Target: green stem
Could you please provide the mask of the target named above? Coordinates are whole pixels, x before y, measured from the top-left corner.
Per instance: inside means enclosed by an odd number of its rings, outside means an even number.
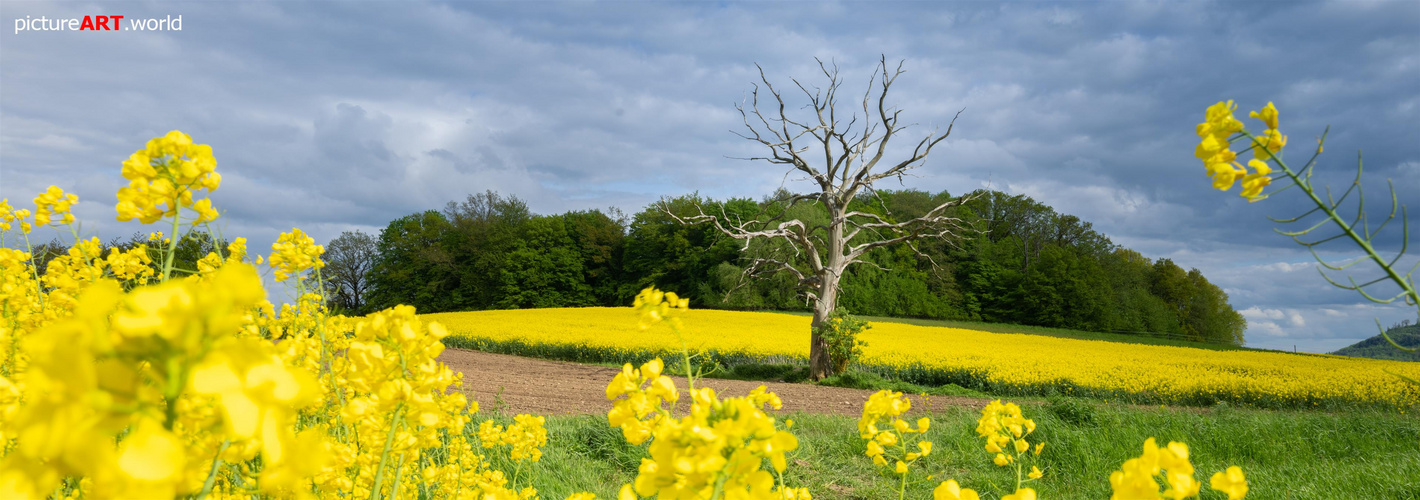
[[[171,273],[176,247],[180,239],[178,234],[180,227],[180,211],[173,216],[172,229],[172,233],[170,236],[169,243],[164,260],[163,272],[161,281],[166,282],[169,278]],[[175,199],[170,201],[175,205],[178,203]]]
[[[905,497],[905,488],[907,480],[907,473],[903,473],[901,477],[899,488],[899,500],[903,500]]]
[[[1420,295],[1411,283],[1406,280],[1387,263],[1376,251],[1367,239],[1355,231],[1352,225],[1343,220],[1333,207],[1321,200],[1309,182],[1302,178],[1282,161],[1279,157],[1272,155],[1272,160],[1283,169],[1285,173],[1314,203],[1333,222],[1342,230],[1344,234],[1366,252],[1367,258],[1377,264],[1393,282],[1400,286],[1402,290],[1418,304],[1420,304]],[[1250,138],[1254,137],[1250,134],[1246,134]]]
[[[320,336],[321,344],[321,364],[322,370],[328,376],[330,387],[334,388],[341,404],[345,404],[344,388],[336,383],[330,354],[329,344],[324,327],[324,313],[316,317],[316,328]],[[320,268],[315,268],[315,274],[317,287],[321,292],[321,308],[323,312],[328,311],[325,295],[325,285]]]
[[[1022,453],[1018,452],[1015,460],[1016,464],[1016,475],[1016,484],[1015,491],[1019,491],[1021,489],[1022,481],[1022,463],[1020,459]]]
[[[387,465],[389,455],[395,435],[402,422],[402,415],[404,408],[404,403],[400,403],[391,419],[390,429],[388,433],[375,479],[370,498],[374,500],[379,498],[379,492],[382,486],[383,478]]]
[[[688,391],[694,391],[695,376],[691,371],[691,367],[690,356],[687,348],[684,342],[682,342],[682,356],[683,364],[687,380]]]
[[[164,393],[165,405],[165,428],[170,431],[173,430],[177,417],[177,401],[181,394],[181,390],[184,382],[183,372],[180,359],[175,356],[167,359],[166,365],[167,375],[167,386]]]
[[[25,239],[27,251],[30,255],[30,266],[35,286],[40,307],[43,308],[45,297],[41,280],[37,270],[38,265],[34,255],[33,247],[27,232],[22,231]]]
[[[202,489],[199,494],[195,497],[195,500],[204,500],[210,493],[214,487],[216,476],[222,462],[221,455],[230,445],[230,440],[225,441],[217,452]]]
[[[905,471],[901,474],[901,478],[899,488],[899,500],[903,500],[909,471]],[[905,441],[905,437],[898,433],[898,443],[901,453],[901,459],[905,459],[908,452],[908,447]]]
[[[402,469],[405,459],[405,454],[400,454],[400,459],[395,469],[394,481],[391,487],[391,491],[387,497],[387,500],[391,500],[395,499],[398,492],[398,488],[401,482],[403,469]]]

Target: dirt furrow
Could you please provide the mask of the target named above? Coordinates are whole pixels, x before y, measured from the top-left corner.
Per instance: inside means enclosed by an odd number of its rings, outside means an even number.
[[[605,414],[612,406],[605,396],[605,388],[620,369],[609,367],[545,360],[459,349],[447,349],[438,358],[454,370],[463,373],[464,391],[486,411],[499,409],[508,414],[529,413],[543,415],[586,414]],[[702,386],[713,387],[721,397],[743,396],[763,384],[783,400],[782,414],[800,411],[856,417],[861,414],[863,404],[874,391],[793,383],[703,379]],[[986,399],[951,396],[932,396],[929,403],[934,408],[953,406],[980,408],[986,404]],[[913,410],[926,409],[920,397],[912,396]],[[676,385],[683,390],[686,385],[685,378],[676,377]]]

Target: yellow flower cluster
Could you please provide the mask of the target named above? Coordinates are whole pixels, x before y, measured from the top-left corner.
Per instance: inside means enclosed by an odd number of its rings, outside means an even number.
[[[30,218],[31,212],[27,209],[15,209],[9,203],[7,198],[0,201],[0,232],[10,231],[14,224],[18,223],[21,227],[22,233],[28,234],[32,229],[32,224],[24,219]]]
[[[1170,442],[1167,447],[1160,448],[1152,437],[1145,441],[1142,455],[1128,460],[1122,465],[1121,470],[1113,472],[1109,477],[1113,493],[1110,500],[1155,500],[1163,498],[1178,500],[1198,496],[1201,485],[1194,478],[1194,469],[1189,458],[1189,449],[1185,443]],[[1229,500],[1238,500],[1244,498],[1248,490],[1241,468],[1234,466],[1215,474],[1211,480],[1211,487],[1228,495]],[[1165,489],[1160,493],[1160,479]]]
[[[787,465],[785,454],[798,448],[798,439],[786,429],[780,429],[776,418],[764,412],[766,405],[776,410],[782,407],[781,399],[762,385],[743,397],[720,399],[712,388],[694,388],[693,376],[687,391],[691,399],[690,411],[683,417],[676,418],[664,404],[679,401],[679,392],[670,378],[661,374],[664,366],[659,357],[636,368],[627,363],[608,385],[605,396],[615,404],[608,414],[608,425],[621,428],[628,442],[639,445],[649,440],[648,457],[643,458],[633,483],[623,486],[619,495],[622,500],[654,495],[663,498],[752,499],[811,499],[807,489],[786,487],[783,483],[783,474]],[[640,313],[642,329],[662,321],[678,332],[681,326],[677,317],[688,309],[688,300],[647,287],[637,297],[632,308]],[[688,370],[691,356],[682,345],[682,353]],[[767,460],[774,473],[762,467]]]
[[[46,272],[39,280],[48,290],[45,300],[55,309],[51,314],[72,310],[83,288],[97,281],[105,276],[105,267],[108,262],[100,256],[101,244],[97,237],[77,242],[63,254],[52,259],[46,265]]]
[[[74,221],[74,217],[70,212],[71,206],[79,201],[77,195],[64,193],[62,189],[56,186],[50,186],[45,192],[40,194],[34,199],[37,209],[34,215],[34,223],[41,226],[48,225],[55,216],[59,217],[61,224],[70,224]]]
[[[760,466],[767,459],[774,471],[782,475],[786,467],[785,453],[798,448],[797,438],[786,430],[776,428],[777,420],[764,412],[765,405],[778,410],[782,404],[777,396],[761,386],[746,396],[720,400],[712,388],[701,388],[690,391],[692,405],[689,414],[679,419],[664,418],[652,432],[653,440],[648,450],[650,457],[642,460],[634,486],[636,493],[647,496],[655,494],[670,498],[707,497],[716,489],[723,491],[725,499],[757,499],[783,497],[782,492],[775,490],[775,477]]]
[[[273,244],[273,252],[270,257],[270,265],[274,270],[276,281],[286,281],[290,276],[299,275],[306,270],[323,268],[325,264],[320,257],[324,252],[324,246],[316,245],[313,239],[298,228],[293,228],[291,232],[280,234],[276,243]],[[298,280],[304,280],[305,276],[298,276]]]
[[[149,254],[149,250],[146,245],[137,245],[125,251],[115,247],[111,248],[105,260],[105,265],[111,274],[120,281],[145,284],[155,276],[155,271],[153,267],[153,261]]]
[[[978,436],[985,438],[985,450],[993,455],[993,463],[999,466],[1005,466],[1015,463],[1031,449],[1027,436],[1034,432],[1036,426],[1033,420],[1024,418],[1020,407],[1014,403],[1003,403],[998,399],[988,404],[983,410],[976,429]],[[1034,455],[1038,456],[1043,449],[1045,443],[1041,442],[1035,446]],[[1041,476],[1039,469],[1033,469],[1031,476],[1035,479]]]
[[[1014,463],[1016,471],[1015,492],[1000,497],[1004,500],[1034,500],[1038,497],[1034,489],[1023,487],[1026,483],[1040,479],[1044,473],[1036,466],[1032,466],[1026,477],[1022,477],[1023,459],[1038,457],[1044,449],[1044,442],[1036,444],[1033,451],[1026,437],[1033,433],[1036,426],[1033,420],[1024,418],[1019,406],[1014,403],[1003,403],[998,399],[984,407],[976,429],[978,436],[985,438],[985,450],[993,456],[993,464],[1004,467]],[[934,500],[976,500],[980,497],[975,490],[961,488],[955,480],[948,480],[938,485],[934,492]]]
[[[688,310],[688,299],[680,298],[673,292],[664,292],[657,290],[652,286],[641,291],[634,299],[633,308],[641,314],[640,327],[644,330],[663,320],[669,323],[672,328],[678,329],[683,326],[679,319],[680,315]]]
[[[1264,161],[1271,160],[1287,144],[1287,137],[1281,134],[1278,128],[1278,111],[1270,101],[1262,110],[1249,112],[1249,116],[1263,122],[1266,128],[1263,134],[1253,139],[1254,158]]]
[[[247,241],[239,237],[227,247],[225,257],[213,252],[199,260],[196,275],[169,280],[173,248],[169,239],[161,274],[147,246],[110,250],[104,258],[97,238],[77,242],[38,273],[31,252],[0,247],[0,498],[298,498],[327,497],[531,499],[538,495],[517,472],[509,478],[477,451],[505,445],[513,462],[538,462],[548,437],[542,417],[523,415],[484,442],[468,428],[477,407],[458,390],[462,376],[436,360],[448,331],[401,306],[360,318],[330,316],[320,293],[300,293],[296,304],[271,305],[254,268],[245,262]],[[175,132],[153,141],[123,166],[131,183],[120,192],[119,212],[152,222],[171,215],[178,231],[177,208],[191,206],[200,212],[193,226],[205,222],[210,205],[190,202],[193,189],[217,187],[210,150]],[[320,248],[296,229],[277,246],[277,267],[289,275],[319,267]],[[63,220],[73,198],[55,187],[36,199],[45,218]],[[4,232],[20,222],[27,232],[29,212],[0,204]]]
[[[628,362],[607,386],[606,395],[614,404],[608,415],[609,425],[622,429],[625,440],[634,445],[640,445],[648,439],[659,421],[670,414],[664,406],[666,402],[673,404],[679,400],[679,394],[671,378],[661,375],[663,368],[662,360],[657,358],[643,364],[639,369],[634,369]]]
[[[542,454],[541,448],[547,444],[547,432],[544,426],[546,420],[541,416],[521,414],[514,417],[516,422],[504,428],[490,420],[481,423],[478,432],[483,448],[490,448],[502,445],[511,447],[510,458],[518,463],[527,460],[534,462],[540,461]]]
[[[190,208],[198,212],[197,223],[215,220],[218,215],[211,205],[210,198],[193,203],[194,191],[205,189],[210,192],[219,188],[221,177],[215,170],[216,162],[209,145],[195,144],[187,134],[174,130],[161,137],[150,140],[144,149],[137,150],[123,163],[122,176],[131,182],[117,192],[118,221],[127,221],[136,218],[146,225],[164,217],[177,216],[179,208]]]
[[[1205,121],[1196,127],[1196,131],[1201,140],[1195,150],[1195,156],[1202,160],[1215,188],[1226,191],[1236,182],[1241,180],[1244,187],[1240,195],[1252,201],[1262,199],[1261,192],[1271,181],[1271,168],[1267,163],[1286,143],[1286,138],[1278,131],[1277,110],[1271,102],[1262,110],[1251,112],[1250,116],[1262,121],[1268,126],[1264,134],[1255,137],[1247,134],[1242,123],[1232,116],[1236,107],[1231,100],[1210,106],[1205,112]],[[1255,158],[1249,161],[1247,166],[1253,168],[1253,174],[1236,161],[1237,154],[1230,149],[1231,141],[1236,134],[1243,134],[1252,137],[1252,146]]]
[[[782,474],[787,466],[785,454],[798,448],[798,441],[794,435],[776,427],[777,420],[764,412],[765,405],[778,410],[782,404],[778,397],[761,386],[744,397],[720,399],[712,388],[690,389],[692,404],[687,416],[676,418],[664,410],[660,417],[650,420],[648,457],[642,459],[635,482],[623,488],[623,498],[628,494],[674,498],[768,499],[801,498],[808,492],[802,490],[786,491],[782,484]],[[623,425],[640,421],[626,416],[625,410],[614,409],[609,418],[618,417]],[[779,476],[777,487],[775,474],[761,468],[765,459]],[[628,433],[628,442],[637,443],[633,437],[641,435]]]
[[[858,424],[859,436],[867,442],[865,454],[871,458],[876,466],[884,467],[893,462],[893,472],[900,477],[899,490],[899,500],[904,496],[910,467],[919,460],[931,454],[933,443],[922,438],[930,428],[931,420],[925,417],[918,419],[916,428],[899,417],[910,408],[910,401],[900,392],[882,390],[868,397]],[[878,427],[879,421],[887,425],[884,429]]]
[[[228,244],[227,251],[227,256],[224,258],[216,252],[210,252],[196,262],[199,279],[210,275],[226,264],[244,262],[247,253],[246,238],[238,237]],[[261,263],[259,258],[257,264]]]
[[[984,383],[1016,390],[1044,390],[1050,386],[1071,394],[1087,393],[1142,402],[1204,404],[1219,400],[1248,405],[1309,408],[1332,403],[1401,407],[1420,405],[1420,389],[1384,372],[1420,379],[1420,366],[1405,362],[1247,350],[1207,350],[1195,348],[1094,341],[1035,335],[1009,334],[883,322],[860,334],[868,343],[860,363],[882,369],[949,378],[961,373]],[[674,336],[647,335],[623,328],[636,319],[635,312],[623,307],[485,311],[429,314],[425,317],[447,325],[455,336],[505,343],[572,346],[602,353],[675,353],[682,347]],[[681,333],[689,349],[764,359],[807,359],[810,317],[786,314],[692,309],[681,314],[686,321]]]
[[[104,278],[84,288],[71,316],[49,324],[25,339],[24,351],[30,360],[26,370],[14,374],[22,393],[14,418],[5,423],[18,446],[0,462],[0,498],[37,498],[51,492],[65,476],[91,478],[91,494],[99,498],[158,497],[197,490],[207,472],[199,466],[212,447],[196,446],[199,436],[211,433],[242,441],[251,458],[260,452],[266,466],[263,473],[278,473],[285,464],[279,451],[292,445],[288,434],[299,407],[310,402],[313,392],[301,388],[299,375],[284,367],[269,343],[233,337],[248,309],[263,296],[254,268],[234,266],[215,277],[215,287],[198,287],[192,282],[174,282],[138,288],[125,294],[116,282]],[[225,430],[194,417],[196,406],[216,406],[226,412]],[[234,381],[214,376],[222,371],[243,374]],[[111,443],[127,430],[116,449]]]
[[[882,390],[872,395],[866,403],[858,425],[860,437],[866,441],[866,455],[870,457],[876,466],[887,466],[892,458],[895,473],[904,476],[908,473],[908,468],[919,459],[930,455],[933,445],[931,441],[924,440],[920,437],[929,429],[931,421],[926,416],[918,419],[916,428],[899,417],[910,408],[910,401],[900,392]],[[878,423],[886,419],[886,427],[879,429]],[[916,439],[908,440],[910,434],[917,434]]]

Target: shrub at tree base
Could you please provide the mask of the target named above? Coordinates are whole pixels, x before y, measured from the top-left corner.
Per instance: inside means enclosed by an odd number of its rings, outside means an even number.
[[[865,330],[873,328],[867,322],[851,315],[843,308],[838,308],[832,313],[817,330],[827,345],[829,354],[832,371],[831,376],[846,372],[849,364],[859,358],[866,343],[860,340],[858,335]]]

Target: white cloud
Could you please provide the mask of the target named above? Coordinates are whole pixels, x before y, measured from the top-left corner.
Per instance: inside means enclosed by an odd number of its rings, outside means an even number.
[[[1263,320],[1270,319],[1274,320],[1281,319],[1286,315],[1280,309],[1263,309],[1255,306],[1239,311],[1239,313],[1249,320]]]
[[[1249,332],[1262,333],[1260,334],[1276,337],[1286,337],[1288,334],[1280,326],[1273,322],[1269,321],[1264,321],[1254,325],[1250,325]]]

